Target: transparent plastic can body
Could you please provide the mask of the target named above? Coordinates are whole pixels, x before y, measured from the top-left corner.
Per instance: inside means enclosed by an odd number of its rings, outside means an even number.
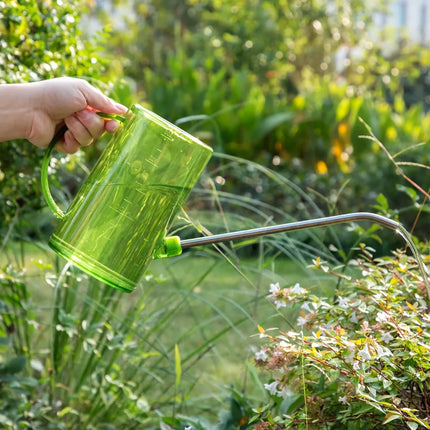
[[[50,247],[84,271],[110,285],[128,293],[134,289],[152,257],[154,250],[162,240],[167,229],[185,201],[212,154],[210,148],[187,133],[153,113],[138,105],[134,105],[128,113],[123,126],[114,135],[48,242]]]

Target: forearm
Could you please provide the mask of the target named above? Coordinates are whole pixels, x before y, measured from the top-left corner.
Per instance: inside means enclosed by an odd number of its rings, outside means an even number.
[[[0,142],[14,139],[27,138],[31,135],[32,119],[32,114],[36,106],[37,102],[35,98],[32,84],[2,84],[0,87]]]

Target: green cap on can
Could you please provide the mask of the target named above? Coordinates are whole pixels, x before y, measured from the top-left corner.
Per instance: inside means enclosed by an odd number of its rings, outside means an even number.
[[[155,250],[153,257],[154,259],[158,259],[171,257],[180,255],[182,253],[182,249],[179,236],[168,236],[163,239],[163,243],[159,248]]]

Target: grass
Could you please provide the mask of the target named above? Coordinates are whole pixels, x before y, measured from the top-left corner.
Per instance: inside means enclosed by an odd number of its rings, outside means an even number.
[[[165,413],[169,410],[189,411],[195,414],[208,414],[214,420],[214,410],[204,411],[209,404],[217,404],[221,409],[225,404],[228,387],[235,387],[250,396],[261,396],[260,388],[250,377],[247,366],[258,347],[257,323],[268,327],[285,326],[285,319],[292,327],[297,317],[297,311],[286,317],[276,312],[272,304],[265,300],[270,283],[277,282],[284,286],[298,282],[306,286],[319,285],[312,272],[292,261],[284,258],[240,257],[235,264],[231,259],[223,258],[211,248],[193,251],[172,259],[154,261],[135,292],[131,294],[122,293],[89,280],[85,275],[74,269],[67,288],[54,288],[65,261],[32,243],[10,245],[0,261],[4,264],[18,259],[23,245],[21,266],[26,268],[25,278],[31,298],[34,320],[40,325],[35,354],[42,360],[49,359],[46,353],[49,349],[55,366],[59,366],[55,383],[71,388],[76,392],[89,382],[83,382],[99,371],[97,366],[110,361],[109,370],[114,365],[125,366],[124,375],[129,373],[142,385],[141,395],[148,398],[151,404]],[[84,351],[94,341],[98,350],[106,349],[106,336],[99,335],[77,342],[63,331],[57,332],[53,327],[66,324],[55,312],[60,307],[79,323],[68,328],[75,331],[84,320],[102,325],[107,321],[112,328],[109,336],[118,336],[118,326],[136,347],[120,347],[112,354],[107,351],[100,358],[100,363],[95,363]],[[181,374],[180,386],[175,386],[175,369],[174,348],[176,344],[180,354]],[[103,291],[111,292],[116,307],[103,301]],[[64,365],[69,361],[82,360],[82,365]],[[60,394],[56,393],[66,402],[63,390]],[[86,362],[88,373],[82,371]],[[173,407],[170,398],[176,398]],[[74,281],[77,289],[70,288]]]

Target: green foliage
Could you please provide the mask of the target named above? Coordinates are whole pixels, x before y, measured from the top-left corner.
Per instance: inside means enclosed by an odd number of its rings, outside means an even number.
[[[51,1],[22,0],[20,1],[2,2],[0,18],[0,33],[2,37],[2,49],[0,55],[0,63],[4,66],[0,70],[0,83],[12,83],[33,81],[66,75],[96,77],[100,76],[100,67],[103,67],[103,62],[94,47],[82,40],[77,25],[79,18],[79,6],[83,6],[82,2],[78,1],[64,3]]]
[[[232,329],[238,333],[241,322],[251,318],[236,302],[234,308],[237,314],[230,321],[225,310],[219,309],[214,302],[208,303],[209,313],[204,310],[206,299],[194,293],[187,283],[180,285],[181,281],[167,282],[166,277],[148,273],[144,282],[146,292],[136,291],[133,300],[126,300],[124,295],[77,272],[68,264],[57,274],[52,266],[39,260],[38,265],[53,293],[52,303],[36,303],[30,293],[29,279],[9,265],[0,272],[3,291],[0,304],[0,422],[3,428],[13,430],[20,428],[49,429],[72,429],[84,427],[90,429],[118,429],[128,427],[158,428],[160,420],[183,429],[185,425],[201,423],[206,430],[211,428],[207,421],[181,415],[189,403],[197,410],[205,410],[205,405],[192,403],[187,391],[191,391],[200,377],[194,373],[199,361],[214,348],[214,343]],[[182,327],[176,327],[182,309],[195,306],[209,319],[200,321],[195,314],[189,325],[182,319]],[[192,288],[204,281],[211,271],[207,271],[192,282]],[[154,293],[162,289],[159,299],[154,299]],[[165,412],[176,411],[170,419]],[[179,354],[179,343],[185,346]]]
[[[109,87],[101,82],[106,62],[93,44],[82,39],[78,27],[80,10],[83,4],[80,0],[65,2],[30,0],[0,2],[0,84],[30,82],[67,75],[87,78],[92,83],[103,86],[103,90],[109,93]],[[42,154],[26,141],[14,141],[1,144],[0,161],[0,204],[1,212],[0,231],[4,237],[8,229],[16,223],[18,217],[25,215],[44,206],[39,184],[40,167]]]
[[[289,288],[272,283],[269,298],[280,308],[293,306],[300,309],[296,330],[280,330],[280,335],[261,329],[261,336],[267,340],[256,355],[257,365],[276,374],[276,379],[265,386],[271,395],[277,416],[274,420],[288,428],[306,428],[317,422],[325,422],[325,428],[345,429],[378,427],[385,424],[387,429],[404,427],[412,429],[429,427],[428,394],[430,378],[428,359],[429,326],[428,311],[428,297],[415,261],[403,253],[398,251],[392,258],[373,259],[371,249],[362,245],[362,257],[355,260],[356,274],[347,276],[319,259],[314,261],[314,268],[338,277],[340,284],[334,297],[319,297],[297,284]],[[264,422],[266,411],[258,419]]]
[[[266,73],[270,71],[280,74],[279,78],[298,83],[306,70],[311,70],[318,74],[324,73],[332,68],[333,54],[344,43],[354,45],[368,40],[367,31],[373,13],[383,2],[374,2],[371,7],[362,0],[354,0],[347,3],[338,1],[330,8],[325,1],[304,2],[300,0],[271,2],[263,0],[237,1],[233,5],[227,0],[207,0],[201,1],[189,0],[182,2],[167,0],[138,0],[133,3],[133,14],[128,14],[128,32],[124,35],[123,29],[119,30],[115,43],[129,61],[126,71],[141,84],[141,71],[148,67],[162,74],[170,58],[183,51],[196,63],[196,71],[205,64],[213,64],[215,71],[225,67],[230,74],[240,70],[249,71],[256,75],[260,84],[267,79]]]
[[[220,151],[272,166],[304,189],[311,190],[315,203],[331,212],[369,210],[375,202],[377,195],[383,193],[391,207],[396,208],[402,222],[413,226],[417,208],[424,200],[410,204],[396,188],[381,185],[400,181],[395,170],[381,149],[360,137],[367,132],[359,118],[363,118],[391,154],[400,154],[399,161],[410,163],[405,169],[412,178],[420,177],[425,190],[430,184],[419,165],[428,165],[429,159],[426,144],[430,130],[430,117],[423,108],[427,104],[423,90],[418,98],[415,84],[423,86],[430,59],[427,51],[406,41],[397,49],[392,35],[386,34],[379,40],[390,40],[394,49],[389,53],[377,40],[379,29],[372,27],[374,9],[383,9],[387,2],[374,2],[371,7],[362,1],[334,2],[330,8],[324,1],[304,2],[300,1],[272,2],[257,0],[252,2],[204,1],[178,2],[166,0],[139,1],[133,2],[133,13],[127,15],[127,29],[114,30],[110,42],[125,59],[123,73],[135,81],[141,98],[154,110],[170,120],[175,121]],[[415,232],[422,238],[428,229],[429,221],[423,216]],[[353,46],[339,65],[340,52]],[[265,190],[274,196],[277,190]]]

